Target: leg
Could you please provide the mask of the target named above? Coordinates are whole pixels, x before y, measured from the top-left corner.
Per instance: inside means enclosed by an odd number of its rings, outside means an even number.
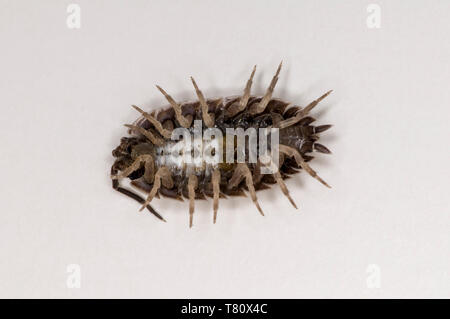
[[[113,180],[118,179],[124,178],[128,176],[140,168],[142,163],[146,164],[145,165],[145,172],[144,177],[147,182],[152,182],[154,177],[154,163],[153,159],[151,155],[139,155],[131,165],[124,170],[119,173],[121,174],[112,175],[111,177]]]
[[[309,104],[304,108],[299,111],[296,115],[292,117],[280,122],[277,127],[280,129],[288,127],[293,125],[297,123],[303,118],[321,101],[329,95],[332,91],[333,90],[330,90],[320,97]]]
[[[245,109],[247,105],[250,95],[253,78],[256,70],[256,65],[255,65],[248,81],[247,82],[243,95],[239,102],[239,104],[234,104],[229,107],[227,111],[227,115],[228,117],[232,117]]]
[[[191,228],[193,225],[193,217],[195,201],[195,189],[197,188],[198,184],[198,180],[196,176],[194,175],[190,175],[189,178],[188,182],[189,202],[189,227]]]
[[[250,113],[254,114],[258,114],[264,112],[265,109],[272,97],[272,94],[278,80],[278,77],[282,66],[282,62],[281,62],[267,90],[261,101],[259,103],[252,105],[254,106],[250,109]]]
[[[131,106],[143,115],[142,116],[148,120],[164,138],[171,138],[172,132],[167,130],[163,128],[162,124],[155,118],[140,108],[134,105]]]
[[[208,110],[210,109],[209,108],[204,97],[202,93],[199,89],[193,77],[191,77],[191,80],[193,84],[196,91],[197,96],[201,105],[202,111],[202,117],[207,127],[210,128],[214,126],[214,114],[209,114]]]
[[[215,169],[212,176],[213,194],[213,208],[214,214],[213,219],[213,223],[216,223],[217,213],[219,201],[220,189],[220,184],[221,176],[220,171],[219,169]]]
[[[123,194],[133,199],[139,203],[142,204],[146,201],[143,198],[129,190],[126,189],[119,186],[119,182],[117,179],[113,179],[112,184],[113,189],[114,189]],[[148,205],[145,205],[149,212],[150,212],[158,218],[163,221],[166,222],[164,218],[158,213],[156,212],[152,206]],[[114,168],[114,165],[111,169],[111,175],[114,175],[113,176],[117,174],[117,169]]]
[[[162,139],[158,136],[153,135],[150,131],[146,130],[143,128],[139,126],[126,124],[124,126],[132,130],[134,130],[142,134],[143,135],[155,145],[160,146],[162,146],[164,142],[163,139]]]
[[[193,119],[191,115],[190,115],[186,117],[182,115],[182,110],[180,105],[168,94],[159,86],[157,84],[156,86],[161,93],[162,93],[173,108],[175,112],[175,116],[180,125],[185,128],[189,128],[191,124]]]
[[[289,191],[283,180],[279,171],[277,171],[274,175],[276,181],[284,195],[285,195],[293,206],[297,209],[297,207],[295,203],[291,197],[289,193]]]
[[[231,189],[239,185],[239,184],[245,177],[247,187],[249,191],[251,198],[261,215],[264,216],[264,214],[258,203],[255,188],[254,188],[252,176],[251,172],[248,167],[245,163],[239,163],[236,168],[231,179],[230,178],[228,188]]]
[[[272,174],[275,180],[279,186],[283,193],[288,199],[293,206],[297,209],[297,207],[295,203],[291,197],[287,188],[280,173],[278,166],[273,162],[271,157],[267,155],[261,155],[260,157],[257,165],[264,164],[262,165],[269,166],[271,171],[272,172],[276,172]],[[280,168],[283,163],[284,160],[282,152],[280,155],[281,155],[282,161],[280,161]]]
[[[280,152],[285,154],[290,157],[294,157],[294,158],[299,166],[301,167],[313,177],[317,179],[320,182],[327,187],[331,188],[324,180],[320,178],[314,170],[305,161],[301,154],[295,149],[291,147],[284,145],[280,144],[279,146],[279,150]]]
[[[139,211],[142,211],[145,207],[147,205],[150,203],[157,193],[161,185],[161,181],[162,181],[164,186],[168,188],[172,188],[173,186],[173,181],[171,177],[169,169],[164,166],[159,168],[154,177],[153,187],[143,205],[140,209]]]
[[[331,93],[332,93],[332,90],[330,90],[324,94],[320,97],[309,104],[303,109],[302,110],[301,109],[299,113],[302,114],[302,117],[306,116],[316,105],[324,99]]]

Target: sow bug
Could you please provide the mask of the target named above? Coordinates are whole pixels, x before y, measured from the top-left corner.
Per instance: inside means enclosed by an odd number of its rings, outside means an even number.
[[[251,95],[251,88],[256,66],[253,69],[241,96],[211,99],[205,98],[195,80],[191,77],[197,98],[194,102],[176,102],[161,86],[155,85],[171,105],[167,108],[161,108],[149,113],[136,106],[132,107],[142,115],[132,124],[126,124],[130,136],[121,138],[120,145],[111,152],[116,159],[111,168],[112,187],[143,205],[140,210],[147,209],[161,220],[166,221],[150,204],[154,197],[162,196],[182,200],[186,197],[189,201],[189,227],[193,226],[193,216],[196,199],[213,198],[213,222],[216,223],[219,199],[231,196],[244,196],[247,191],[261,215],[264,215],[257,198],[256,191],[269,188],[273,184],[277,184],[293,206],[297,208],[284,182],[288,176],[303,170],[326,186],[330,187],[307,163],[314,158],[309,153],[315,151],[328,154],[332,153],[323,145],[318,143],[319,134],[329,129],[331,125],[312,126],[315,119],[308,114],[315,106],[333,91],[327,92],[303,108],[273,97],[272,94],[278,80],[282,64],[281,62],[264,95],[260,97]],[[199,122],[204,125],[202,133],[209,129],[215,129],[224,135],[228,129],[256,130],[259,139],[261,136],[261,129],[277,129],[278,139],[276,144],[270,143],[269,154],[273,154],[277,146],[277,161],[272,161],[258,152],[255,162],[250,162],[250,149],[246,146],[243,150],[243,160],[234,162],[224,161],[223,155],[219,156],[220,161],[208,162],[200,155],[200,161],[192,163],[184,160],[187,154],[195,153],[196,149],[186,137],[174,142],[174,134],[179,128],[191,133],[195,130],[194,122]],[[217,140],[216,135],[216,143],[204,143],[198,151],[202,154],[204,147],[212,148],[213,153],[225,150],[222,142],[232,143],[232,158],[235,159],[237,150],[234,139]],[[148,194],[146,199],[126,188],[120,186],[119,179],[130,178],[132,186]],[[268,164],[276,167],[270,174],[261,172]],[[167,156],[178,151],[180,156],[175,159]]]

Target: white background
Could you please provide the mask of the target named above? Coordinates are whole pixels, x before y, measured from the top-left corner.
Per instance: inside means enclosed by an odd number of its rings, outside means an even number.
[[[0,22],[1,57],[0,62],[1,135],[0,297],[147,297],[206,298],[391,297],[450,297],[449,189],[450,41],[450,1],[377,1],[381,8],[381,28],[367,28],[367,1],[81,1],[81,29],[69,29],[66,24],[68,1],[1,1]],[[195,97],[189,78],[192,74],[208,97],[240,94],[254,64],[258,64],[254,93],[262,95],[281,59],[285,63],[274,96],[305,105],[331,88],[335,92],[312,112],[320,124],[335,124],[321,139],[334,153],[330,156],[319,154],[311,164],[332,187],[331,191],[303,173],[286,182],[300,208],[297,212],[277,188],[257,193],[266,217],[261,217],[249,198],[221,200],[217,225],[212,225],[212,201],[197,202],[193,229],[188,229],[188,204],[169,200],[154,200],[154,205],[169,222],[163,223],[148,213],[138,213],[139,204],[110,189],[109,169],[113,161],[111,151],[127,131],[122,124],[131,122],[139,115],[129,106],[134,103],[150,111],[166,103],[153,85],[158,83],[180,101]],[[81,271],[81,289],[66,286],[68,264],[79,264]],[[379,278],[379,288],[373,288],[373,279]]]

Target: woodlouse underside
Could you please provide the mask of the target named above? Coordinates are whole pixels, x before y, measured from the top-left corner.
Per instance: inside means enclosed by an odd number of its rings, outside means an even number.
[[[191,78],[198,100],[193,102],[178,103],[158,85],[157,87],[171,105],[167,107],[148,113],[136,106],[132,106],[142,115],[135,123],[125,125],[129,130],[130,136],[121,138],[120,145],[111,152],[116,159],[111,168],[112,185],[114,189],[142,204],[141,209],[147,208],[155,216],[164,221],[163,217],[149,204],[153,198],[161,196],[180,200],[189,199],[189,224],[192,228],[195,200],[213,197],[213,221],[216,222],[219,199],[231,196],[244,196],[246,190],[260,213],[264,215],[257,198],[256,191],[269,188],[273,184],[277,184],[295,208],[297,208],[283,180],[289,176],[303,170],[326,186],[330,186],[307,164],[313,157],[309,154],[314,151],[330,154],[330,151],[323,145],[318,143],[319,133],[329,129],[331,125],[313,126],[314,118],[309,115],[310,111],[332,91],[329,91],[303,108],[276,98],[271,98],[281,69],[281,62],[263,97],[251,96],[251,86],[256,69],[255,65],[241,96],[212,99],[206,99],[193,78]],[[263,174],[261,169],[275,163],[259,156],[255,162],[248,162],[250,150],[246,147],[244,151],[244,161],[226,162],[222,156],[220,162],[208,163],[201,161],[196,164],[167,160],[166,153],[173,150],[179,141],[174,141],[173,134],[178,127],[192,131],[195,120],[200,121],[206,129],[217,129],[225,135],[227,128],[255,129],[259,133],[262,128],[278,129],[278,143],[268,145],[271,155],[277,146],[278,161],[272,174]],[[119,180],[123,178],[130,178],[132,186],[148,194],[146,199],[128,189],[121,186]],[[186,147],[186,142],[180,149],[185,153],[193,151],[192,146]],[[213,151],[222,150],[223,143],[213,145]]]

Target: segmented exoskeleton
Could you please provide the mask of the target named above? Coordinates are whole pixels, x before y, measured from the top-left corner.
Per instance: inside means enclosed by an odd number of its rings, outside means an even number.
[[[332,92],[329,91],[303,108],[273,97],[272,96],[281,68],[281,62],[264,96],[260,97],[252,96],[250,92],[254,75],[256,70],[255,66],[246,85],[242,96],[213,99],[206,99],[198,87],[196,81],[191,78],[198,100],[194,102],[178,103],[160,87],[156,86],[170,104],[169,108],[161,109],[148,113],[136,106],[132,106],[142,115],[135,123],[126,125],[131,136],[122,138],[120,144],[112,153],[116,159],[111,169],[112,185],[114,189],[132,198],[142,204],[141,209],[146,208],[157,217],[164,221],[163,217],[150,206],[152,199],[160,195],[181,200],[185,197],[189,199],[189,226],[192,228],[195,199],[205,199],[205,196],[213,198],[213,221],[216,222],[219,199],[229,196],[245,196],[244,190],[248,191],[259,212],[264,215],[256,197],[256,191],[267,188],[272,184],[278,184],[281,190],[295,208],[297,208],[283,180],[302,169],[326,186],[331,187],[307,164],[313,157],[308,154],[314,151],[330,154],[330,150],[317,142],[320,133],[330,128],[331,125],[312,126],[315,120],[308,113],[322,100]],[[164,154],[173,150],[176,142],[171,139],[174,129],[180,127],[192,130],[194,120],[201,120],[205,128],[218,128],[225,134],[226,128],[279,128],[279,161],[273,174],[261,174],[261,167],[268,164],[259,157],[256,163],[247,163],[248,153],[243,162],[192,165],[167,160]],[[149,194],[146,199],[119,185],[119,180],[128,177],[131,181],[131,185]],[[182,148],[181,152],[191,152],[191,150]]]

